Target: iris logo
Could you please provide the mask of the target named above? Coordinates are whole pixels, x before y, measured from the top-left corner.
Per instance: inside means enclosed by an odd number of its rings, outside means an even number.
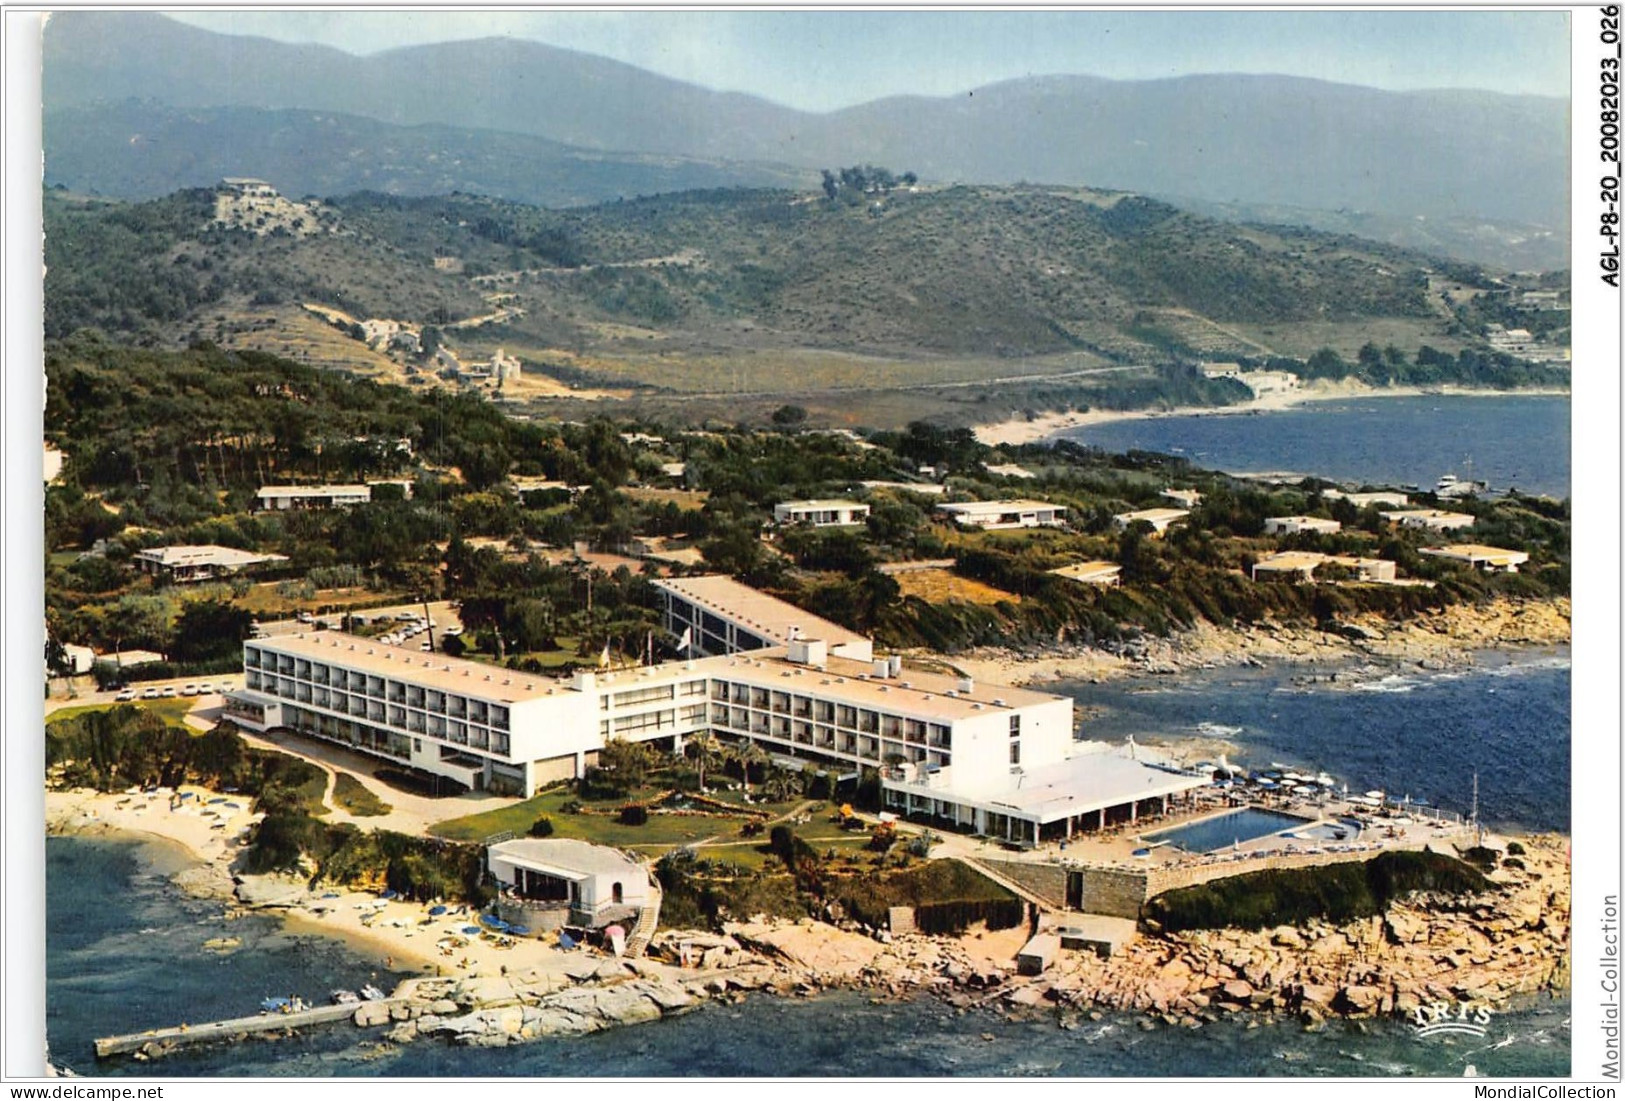
[[[1418,1006],[1411,1014],[1413,1028],[1418,1038],[1426,1038],[1444,1034],[1485,1038],[1492,1013],[1488,1005],[1476,1002],[1453,1003],[1441,1000]]]

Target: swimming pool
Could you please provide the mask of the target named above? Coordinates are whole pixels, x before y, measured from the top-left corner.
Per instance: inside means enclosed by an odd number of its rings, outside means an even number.
[[[1145,836],[1146,841],[1166,843],[1189,852],[1203,853],[1212,852],[1243,842],[1305,825],[1313,820],[1286,813],[1249,807]]]

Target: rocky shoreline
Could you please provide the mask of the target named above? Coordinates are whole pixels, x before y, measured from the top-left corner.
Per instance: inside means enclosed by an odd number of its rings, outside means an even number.
[[[1053,1014],[1064,1029],[1115,1011],[1139,1014],[1139,1028],[1197,1027],[1233,1014],[1296,1021],[1317,1030],[1330,1018],[1406,1017],[1436,1003],[1482,1006],[1491,1014],[1569,990],[1569,902],[1566,837],[1545,835],[1523,839],[1522,866],[1495,872],[1493,890],[1471,898],[1419,897],[1390,907],[1385,914],[1341,925],[1318,922],[1259,931],[1217,930],[1170,935],[1148,932],[1108,960],[1087,952],[1067,952],[1041,976],[1020,976],[1006,952],[1026,938],[1025,929],[955,938],[856,932],[813,920],[728,923],[721,934],[673,930],[658,935],[646,961],[584,956],[566,968],[488,976],[406,980],[392,1004],[362,1005],[354,1016],[358,1026],[390,1026],[384,1038],[390,1044],[437,1038],[464,1045],[504,1046],[545,1036],[576,1035],[687,1012],[710,1000],[741,1001],[751,992],[803,998],[833,989],[853,989],[889,999],[932,995],[959,1009],[987,1008],[1012,1015]],[[683,956],[699,966],[675,966]]]
[[[1272,661],[1300,666],[1368,664],[1436,671],[1474,665],[1482,653],[1565,647],[1571,642],[1571,600],[1567,597],[1548,600],[1498,600],[1481,605],[1459,605],[1397,623],[1370,616],[1352,619],[1333,632],[1307,626],[1266,622],[1238,627],[1221,627],[1204,622],[1165,638],[1149,635],[1101,646],[1063,643],[1037,654],[988,647],[952,657],[951,664],[977,679],[1020,686],[1063,680],[1101,681],[1123,677],[1173,675],[1192,670],[1226,666],[1261,666]]]

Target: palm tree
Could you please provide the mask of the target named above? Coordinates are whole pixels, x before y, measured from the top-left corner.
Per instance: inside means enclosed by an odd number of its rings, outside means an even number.
[[[731,759],[740,766],[745,793],[750,791],[750,772],[752,768],[765,765],[769,759],[765,751],[753,740],[746,739],[732,747]]]
[[[696,765],[698,771],[699,791],[703,795],[706,791],[705,778],[707,768],[717,760],[720,750],[719,744],[708,729],[684,741],[683,751],[685,758]]]
[[[805,774],[782,768],[776,767],[771,769],[763,784],[764,795],[772,802],[787,802],[802,795],[805,789]]]

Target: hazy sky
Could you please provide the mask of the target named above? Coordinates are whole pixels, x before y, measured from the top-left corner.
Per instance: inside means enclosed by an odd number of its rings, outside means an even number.
[[[748,92],[801,109],[827,110],[893,94],[948,95],[1004,79],[1040,74],[1088,74],[1121,79],[1157,78],[1196,72],[1284,73],[1392,89],[1456,87],[1561,96],[1569,94],[1569,24],[1564,12],[1229,12],[781,11],[709,12],[188,11],[175,17],[212,30],[326,44],[357,54],[444,40],[511,35],[605,56],[710,88]]]

